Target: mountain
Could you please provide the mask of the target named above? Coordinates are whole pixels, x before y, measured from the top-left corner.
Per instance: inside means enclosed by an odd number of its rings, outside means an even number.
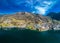
[[[58,24],[60,23],[55,20],[52,20],[51,18],[47,16],[43,16],[39,14],[35,14],[27,12],[17,12],[16,14],[6,15],[2,15],[4,16],[0,17],[0,28],[5,28],[5,30],[9,28],[9,29],[17,27],[18,28],[24,29],[22,28],[33,30],[37,30],[42,31],[51,30],[53,27],[56,28],[52,25],[54,24]]]
[[[56,13],[52,12],[47,15],[47,16],[51,17],[53,19],[60,20],[60,12],[58,13]]]

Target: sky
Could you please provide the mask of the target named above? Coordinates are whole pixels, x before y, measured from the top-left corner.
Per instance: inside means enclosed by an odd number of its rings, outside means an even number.
[[[0,14],[9,14],[19,12],[26,12],[37,13],[43,15],[45,15],[50,12],[60,12],[60,0],[0,0]]]
[[[58,0],[58,2],[51,8],[50,12],[60,12],[60,0]]]

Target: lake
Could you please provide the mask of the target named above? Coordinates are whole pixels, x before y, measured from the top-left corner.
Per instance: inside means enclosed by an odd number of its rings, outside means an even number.
[[[0,43],[60,43],[60,31],[55,31],[53,30],[41,32],[32,30],[5,30],[7,31],[3,30],[0,30]]]

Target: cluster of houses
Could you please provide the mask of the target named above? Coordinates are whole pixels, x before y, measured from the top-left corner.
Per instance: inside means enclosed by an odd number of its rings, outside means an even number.
[[[4,21],[2,21],[4,22],[0,24],[0,29],[1,27],[1,26],[7,28],[12,28],[16,27],[20,28],[24,28],[34,30],[44,31],[52,29],[51,28],[55,30],[60,30],[60,24],[56,25],[51,25],[45,22],[46,23],[40,23],[42,22],[38,23],[37,23],[30,21],[22,20],[18,20],[11,18],[13,19],[7,19]]]

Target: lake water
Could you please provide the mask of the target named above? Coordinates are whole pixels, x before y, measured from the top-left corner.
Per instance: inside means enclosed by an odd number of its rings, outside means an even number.
[[[30,30],[16,30],[12,31],[14,30],[10,30],[4,31],[5,30],[0,30],[0,43],[60,43],[60,31],[52,31],[54,30],[49,31],[41,32]]]

